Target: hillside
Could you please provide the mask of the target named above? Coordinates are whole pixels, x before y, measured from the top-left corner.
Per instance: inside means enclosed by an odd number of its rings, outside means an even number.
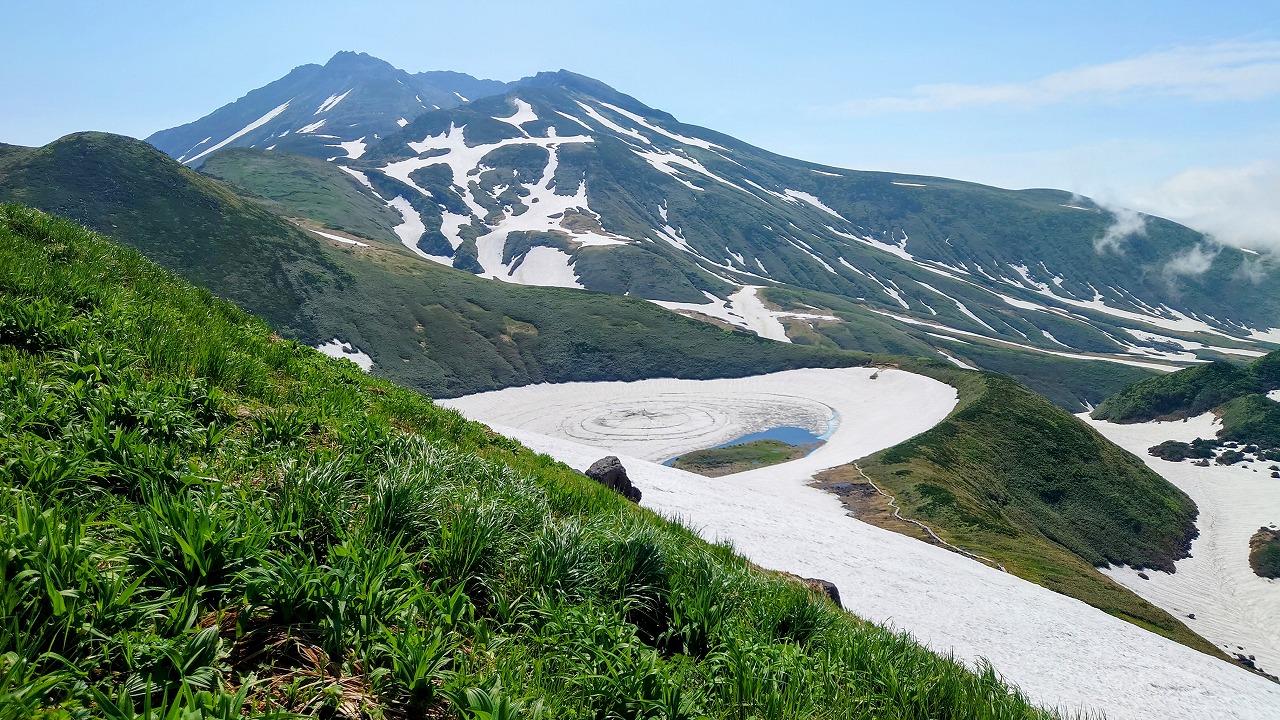
[[[925,522],[950,542],[995,561],[1013,573],[1210,654],[1221,654],[1166,612],[1134,596],[1100,574],[1094,567],[1111,563],[1165,569],[1187,554],[1195,529],[1196,506],[1187,495],[1067,413],[1007,379],[995,375],[958,372],[946,366],[910,363],[904,367],[945,380],[960,389],[960,403],[947,419],[927,432],[857,463],[862,472],[896,498],[904,516]],[[827,481],[863,482],[856,470],[825,476]]]
[[[565,467],[435,406],[428,399],[273,335],[266,325],[94,233],[19,206],[0,206],[0,368],[8,379],[0,396],[0,483],[0,598],[0,650],[7,658],[0,693],[7,716],[74,714],[234,717],[284,711],[329,717],[603,717],[740,718],[763,710],[776,717],[1047,718],[1005,687],[987,666],[974,673],[900,636],[849,617],[804,586],[754,569],[723,546],[708,546],[687,530],[638,508]]]
[[[393,243],[400,242],[394,228],[402,222],[400,215],[388,207],[369,190],[334,164],[292,153],[259,151],[246,148],[233,148],[213,154],[201,167],[201,172],[227,182],[251,195],[271,201],[276,211],[292,217],[313,219],[326,227],[363,237]]]

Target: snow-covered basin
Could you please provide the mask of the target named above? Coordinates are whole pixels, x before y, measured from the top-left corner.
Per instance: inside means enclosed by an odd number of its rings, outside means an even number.
[[[1213,438],[1221,427],[1212,413],[1182,421],[1124,424],[1087,420],[1111,441],[1138,455],[1153,469],[1189,495],[1199,507],[1197,526],[1201,534],[1192,542],[1191,557],[1175,562],[1176,573],[1145,570],[1146,580],[1131,568],[1117,567],[1105,571],[1115,580],[1177,617],[1189,627],[1230,654],[1253,655],[1259,667],[1272,674],[1280,674],[1280,582],[1258,577],[1248,564],[1249,539],[1260,527],[1280,525],[1280,479],[1271,478],[1270,462],[1200,467],[1186,461],[1175,463],[1150,456],[1145,450],[1166,440],[1190,441],[1198,437]],[[1276,708],[1274,717],[1280,718],[1280,707]]]
[[[971,662],[982,656],[1038,703],[1062,708],[1103,710],[1110,718],[1280,718],[1280,686],[1110,616],[1084,604],[937,547],[854,520],[834,496],[806,485],[816,471],[848,462],[908,438],[936,424],[957,402],[952,387],[903,371],[859,369],[799,370],[747,378],[703,381],[661,380],[526,386],[441,402],[579,470],[606,454],[618,455],[644,496],[641,504],[697,529],[708,540],[730,540],[737,551],[762,566],[830,580],[837,585],[849,611],[908,632],[931,647]],[[775,425],[815,426],[824,406],[837,424],[824,446],[804,459],[719,478],[706,478],[662,465],[656,461]]]

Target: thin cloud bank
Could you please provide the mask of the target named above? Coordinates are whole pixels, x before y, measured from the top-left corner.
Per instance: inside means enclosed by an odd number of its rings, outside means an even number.
[[[1213,236],[1221,244],[1280,255],[1280,161],[1261,161],[1240,167],[1205,167],[1189,169],[1171,178],[1153,189],[1135,197],[1131,203],[1149,213],[1166,217]]]
[[[846,103],[840,107],[843,112],[860,115],[895,112],[927,112],[977,106],[1004,105],[1025,108],[1034,108],[1080,98],[1088,99],[1147,94],[1178,96],[1205,102],[1254,100],[1280,93],[1280,41],[1238,41],[1199,46],[1187,46],[1153,52],[1129,59],[1057,72],[1028,82],[983,85],[963,84],[933,84],[916,86],[908,96],[876,98],[868,101]]]
[[[1109,252],[1123,255],[1125,242],[1134,235],[1146,235],[1146,218],[1140,213],[1129,208],[1094,202],[1113,215],[1113,221],[1102,236],[1094,240],[1094,249],[1096,254],[1103,255]]]

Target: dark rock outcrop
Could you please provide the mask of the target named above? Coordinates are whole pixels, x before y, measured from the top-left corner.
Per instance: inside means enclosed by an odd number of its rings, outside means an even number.
[[[641,496],[641,491],[632,484],[624,467],[616,456],[607,456],[593,463],[586,471],[586,475],[634,502],[639,503]]]
[[[840,597],[839,590],[835,584],[827,580],[812,578],[802,578],[804,582],[814,589],[823,593],[838,607],[843,607]]]

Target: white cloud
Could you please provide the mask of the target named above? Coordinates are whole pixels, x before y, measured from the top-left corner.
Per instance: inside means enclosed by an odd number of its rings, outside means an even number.
[[[1097,254],[1102,255],[1109,251],[1122,255],[1124,242],[1133,235],[1146,235],[1146,221],[1143,215],[1131,209],[1097,202],[1097,204],[1113,214],[1113,221],[1102,236],[1094,240],[1094,249]],[[1073,199],[1077,197],[1073,193]]]
[[[1163,269],[1166,276],[1171,277],[1201,275],[1211,267],[1213,262],[1222,250],[1221,246],[1212,246],[1207,243],[1198,243],[1182,253],[1177,254],[1166,263]]]
[[[1203,167],[1187,169],[1154,188],[1138,194],[1131,203],[1147,212],[1175,220],[1213,236],[1217,241],[1232,246],[1280,254],[1280,161],[1259,161],[1248,165],[1236,167]]]
[[[854,115],[892,112],[924,112],[985,105],[1006,105],[1029,108],[1054,104],[1077,98],[1092,99],[1146,94],[1179,96],[1205,102],[1260,99],[1280,92],[1280,41],[1238,41],[1199,46],[1190,46],[1158,51],[1125,60],[1061,71],[1027,82],[984,85],[964,84],[933,84],[916,86],[908,96],[876,98],[868,101],[846,103],[841,109]]]

